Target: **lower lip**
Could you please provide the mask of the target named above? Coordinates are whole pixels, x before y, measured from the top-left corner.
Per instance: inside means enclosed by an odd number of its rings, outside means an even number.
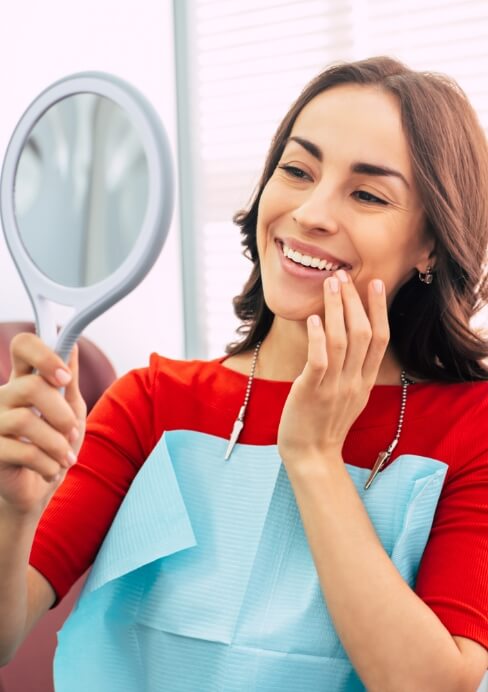
[[[289,259],[284,256],[281,244],[276,240],[276,245],[280,258],[283,269],[290,274],[297,277],[322,282],[327,278],[334,275],[336,270],[318,270],[300,265]]]

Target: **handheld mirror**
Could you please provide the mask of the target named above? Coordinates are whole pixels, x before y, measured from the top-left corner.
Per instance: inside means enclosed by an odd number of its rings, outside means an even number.
[[[33,305],[38,335],[66,361],[73,346],[85,326],[138,285],[157,259],[167,236],[173,207],[173,175],[169,145],[165,132],[153,107],[133,86],[111,75],[97,72],[85,72],[67,77],[53,84],[38,96],[20,119],[7,148],[0,181],[0,211],[7,244]],[[58,334],[50,302],[72,307],[72,314]]]

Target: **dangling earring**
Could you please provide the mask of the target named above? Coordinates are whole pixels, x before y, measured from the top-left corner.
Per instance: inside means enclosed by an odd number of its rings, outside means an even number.
[[[433,280],[433,271],[431,266],[429,265],[427,268],[425,273],[423,273],[419,271],[418,275],[420,281],[426,284],[431,284]]]

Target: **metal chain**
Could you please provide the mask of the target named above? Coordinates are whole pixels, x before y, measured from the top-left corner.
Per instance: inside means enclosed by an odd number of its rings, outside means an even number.
[[[254,377],[258,354],[262,343],[260,340],[255,346],[250,375],[248,379],[247,386],[243,403],[241,410],[246,408],[250,397],[251,389]]]
[[[405,413],[407,398],[407,389],[409,384],[411,384],[411,381],[407,379],[406,374],[404,370],[401,371],[401,381],[402,387],[400,412],[397,427],[397,431],[395,437],[387,449],[389,456],[396,446],[397,446],[402,430]]]

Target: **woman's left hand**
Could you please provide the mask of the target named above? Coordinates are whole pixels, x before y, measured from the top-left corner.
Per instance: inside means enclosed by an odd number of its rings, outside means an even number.
[[[371,281],[368,287],[368,316],[355,286],[345,271],[339,270],[336,275],[324,281],[325,330],[318,315],[309,317],[307,321],[308,337],[308,357],[304,370],[294,382],[284,407],[278,432],[278,449],[287,470],[311,462],[323,463],[327,457],[341,458],[343,444],[352,425],[366,405],[377,375],[389,341],[389,329],[386,298],[383,282],[379,280]]]

